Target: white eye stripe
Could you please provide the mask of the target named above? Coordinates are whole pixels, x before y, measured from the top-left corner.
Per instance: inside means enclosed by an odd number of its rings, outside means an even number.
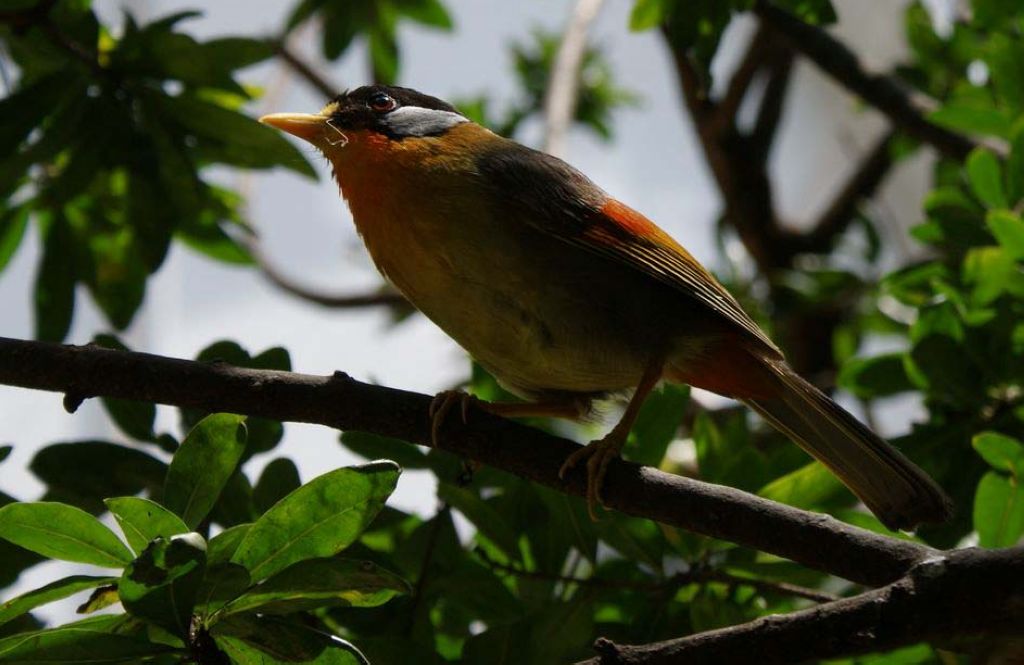
[[[399,136],[426,136],[440,134],[454,126],[469,121],[466,117],[454,112],[411,106],[404,106],[390,112],[381,121],[395,134]]]

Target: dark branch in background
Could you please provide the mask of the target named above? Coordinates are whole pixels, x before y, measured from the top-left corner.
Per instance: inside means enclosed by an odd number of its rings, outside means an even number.
[[[892,123],[911,136],[934,147],[946,156],[961,161],[979,144],[969,138],[935,124],[927,119],[926,115],[937,106],[935,102],[920,94],[913,94],[894,77],[867,72],[860,63],[858,57],[844,44],[819,27],[807,24],[791,14],[774,6],[766,0],[758,0],[753,11],[763,22],[784,39],[788,46],[803,55],[845,87],[859,96],[866,102],[888,116]]]
[[[724,208],[724,222],[734,230],[766,283],[777,296],[778,275],[795,268],[797,259],[803,253],[828,253],[858,215],[862,202],[874,194],[891,169],[891,131],[872,148],[820,218],[804,231],[780,218],[776,210],[768,164],[771,150],[777,134],[792,73],[794,51],[789,42],[775,30],[761,24],[719,99],[712,99],[704,88],[687,51],[673,42],[666,30],[665,38],[673,59],[685,106],[689,110],[705,156],[719,190]],[[779,305],[774,312],[775,331],[793,366],[810,377],[835,377],[835,368],[830,345],[834,330],[854,313],[848,304],[835,302],[813,307]],[[758,80],[764,81],[750,128],[741,128],[736,115]],[[788,302],[783,297],[773,297],[775,304]]]
[[[702,566],[695,566],[685,573],[679,573],[662,580],[650,581],[619,579],[610,579],[595,577],[578,577],[540,571],[526,570],[492,560],[483,550],[478,549],[477,553],[491,569],[517,577],[600,588],[626,589],[653,593],[674,592],[688,585],[717,582],[733,586],[747,586],[764,593],[798,597],[817,602],[830,602],[839,599],[836,595],[783,582],[775,582],[736,576],[724,571]]]
[[[358,294],[335,294],[325,293],[304,285],[299,284],[283,274],[272,265],[262,252],[257,239],[250,237],[242,241],[251,254],[265,277],[273,284],[284,291],[305,300],[324,307],[341,309],[380,306],[409,308],[409,303],[402,295],[388,286],[384,286],[377,292]]]
[[[316,423],[343,430],[363,431],[423,445],[430,445],[429,396],[359,382],[340,373],[328,377],[238,368],[219,363],[209,364],[152,355],[0,338],[0,384],[61,392],[81,398],[106,396],[199,409],[208,412],[228,412],[295,422]],[[624,461],[614,461],[609,468],[606,484],[606,502],[615,510],[761,550],[852,581],[873,586],[887,584],[903,576],[914,564],[939,553],[918,543],[887,537],[843,523],[825,515],[799,510],[729,488],[674,475]],[[576,472],[563,482],[557,472],[567,456],[580,447],[576,443],[481,412],[472,411],[468,427],[453,417],[442,431],[445,450],[474,461],[481,462],[567,494],[584,497],[585,477]]]
[[[794,240],[801,252],[824,252],[829,250],[834,240],[842,234],[856,217],[861,202],[871,197],[877,190],[892,166],[891,145],[896,133],[891,131],[880,138],[847,183],[838,194],[828,208],[808,231]]]
[[[727,220],[737,232],[762,274],[768,275],[787,265],[785,234],[775,213],[766,161],[753,156],[766,151],[755,148],[749,135],[741,134],[736,125],[735,116],[752,82],[761,69],[778,70],[783,80],[788,78],[790,55],[766,31],[760,30],[751,43],[721,105],[708,97],[701,84],[701,79],[685,50],[674,44],[666,34],[686,106],[690,110],[705,156],[722,196]]]
[[[982,636],[991,643],[999,640],[994,636],[1019,637],[1024,613],[1024,547],[1001,550],[959,550],[948,553],[945,557],[919,563],[903,578],[887,586],[856,596],[783,615],[767,616],[748,623],[663,642],[639,646],[622,646],[602,639],[594,646],[602,655],[584,662],[588,665],[652,665],[684,663],[688,665],[716,665],[721,663],[779,665],[889,650],[904,645],[922,642],[944,643]]]
[[[309,64],[290,48],[286,41],[282,39],[275,43],[275,52],[289,68],[325,97],[325,101],[333,98],[341,92],[341,88],[327,80],[317,72]]]

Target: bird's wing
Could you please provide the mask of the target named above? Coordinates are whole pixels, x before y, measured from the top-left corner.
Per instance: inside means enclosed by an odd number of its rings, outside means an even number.
[[[670,236],[640,213],[610,197],[581,173],[557,158],[508,141],[499,150],[489,151],[479,158],[477,166],[500,210],[512,211],[537,229],[561,240],[642,271],[712,309],[762,345],[771,354],[781,356],[781,352],[724,287],[701,264]]]

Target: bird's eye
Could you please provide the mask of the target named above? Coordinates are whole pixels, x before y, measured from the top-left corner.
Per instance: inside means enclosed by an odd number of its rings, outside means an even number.
[[[371,97],[368,105],[374,112],[383,113],[393,110],[397,104],[395,100],[390,96],[384,93],[379,93]]]

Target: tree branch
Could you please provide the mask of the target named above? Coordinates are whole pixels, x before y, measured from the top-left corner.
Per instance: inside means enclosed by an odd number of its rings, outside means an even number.
[[[737,233],[762,274],[770,275],[780,268],[787,267],[788,257],[779,249],[784,246],[785,234],[776,215],[766,161],[752,156],[752,146],[749,137],[738,132],[734,116],[719,115],[719,105],[707,97],[688,54],[665,33],[665,38],[674,62],[684,101],[693,119],[702,148],[723,200],[726,218]],[[772,47],[764,41],[771,38],[760,33],[751,41],[745,61],[764,65],[762,54]],[[746,75],[741,68],[737,75]],[[731,102],[737,110],[740,104]]]
[[[602,655],[584,662],[588,665],[665,665],[685,662],[689,665],[728,663],[733,664],[786,665],[793,663],[876,652],[924,641],[941,643],[981,636],[996,642],[999,635],[1018,636],[1024,616],[1024,547],[1001,550],[960,549],[916,565],[906,576],[888,586],[859,595],[780,616],[767,616],[748,623],[663,642],[639,646],[617,645],[608,640],[598,640],[594,647]]]
[[[565,141],[575,113],[579,88],[581,69],[587,45],[587,32],[600,11],[603,0],[577,0],[559,46],[548,82],[544,103],[545,136],[543,142],[544,151],[563,158],[566,148]]]
[[[926,116],[937,104],[922,94],[912,94],[894,77],[866,72],[857,57],[848,47],[821,28],[807,24],[786,11],[776,7],[767,0],[758,0],[753,10],[763,22],[783,37],[792,49],[801,53],[838,82],[869,104],[888,116],[893,123],[909,135],[934,147],[948,157],[962,161],[980,143],[929,121]]]
[[[861,202],[873,196],[892,166],[891,145],[896,133],[889,131],[880,138],[855,172],[827,209],[807,233],[794,237],[794,250],[798,252],[818,253],[828,251],[833,241],[847,229],[856,216]]]
[[[389,286],[383,286],[379,291],[361,294],[335,294],[325,293],[297,283],[280,272],[266,258],[259,246],[259,242],[253,237],[243,241],[265,277],[273,284],[284,291],[305,300],[324,307],[337,309],[379,306],[398,307],[411,307],[403,296]]]
[[[734,586],[748,586],[764,593],[799,597],[817,602],[830,602],[839,599],[836,595],[783,582],[775,582],[737,576],[724,571],[698,565],[694,566],[687,572],[676,574],[664,579],[653,581],[572,576],[533,570],[526,570],[492,560],[481,549],[476,552],[490,569],[517,577],[599,588],[626,589],[653,593],[672,592],[689,585],[717,582]]]
[[[81,398],[104,396],[200,409],[209,412],[230,412],[286,421],[316,423],[343,430],[365,431],[428,446],[430,442],[429,396],[362,383],[340,373],[327,377],[239,368],[221,363],[209,364],[145,354],[0,338],[0,384],[61,392]],[[609,466],[604,496],[612,509],[768,552],[858,583],[876,586],[892,582],[936,551],[916,543],[888,537],[842,523],[828,516],[795,509],[730,488],[702,482],[619,460]],[[585,496],[585,473],[574,472],[564,481],[557,476],[560,466],[579,444],[475,410],[468,426],[454,421],[442,428],[444,449],[466,458],[498,468],[567,494]]]
[[[757,160],[766,164],[774,142],[792,77],[793,51],[775,40],[767,55],[768,79],[760,104],[754,126],[750,133],[749,141]]]
[[[734,121],[754,79],[763,66],[763,57],[767,44],[770,39],[770,32],[760,26],[748,46],[747,50],[729,81],[727,88],[720,100],[716,105],[715,114],[715,130],[720,132],[728,128]]]
[[[275,42],[275,51],[285,64],[308,83],[312,87],[318,91],[327,99],[333,99],[341,91],[339,87],[328,81],[318,73],[296,53],[290,48],[284,39]]]

